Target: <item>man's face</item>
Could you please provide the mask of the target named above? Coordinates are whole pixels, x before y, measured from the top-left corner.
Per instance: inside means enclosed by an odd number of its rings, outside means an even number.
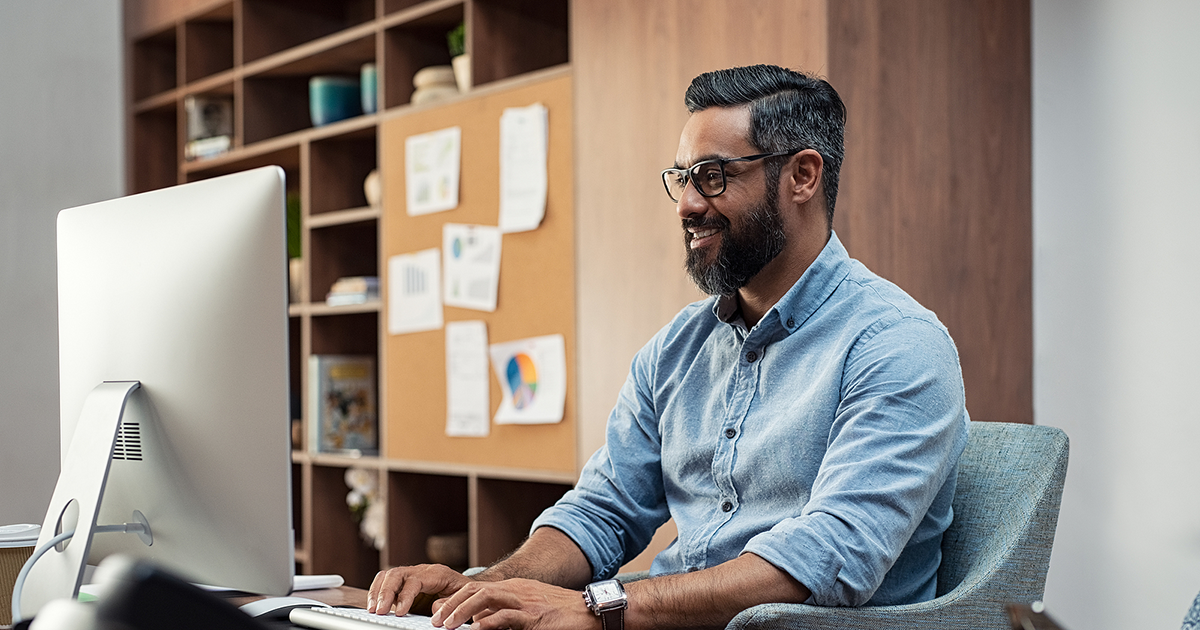
[[[677,206],[684,230],[687,269],[693,280],[702,291],[712,295],[731,295],[744,286],[783,250],[786,240],[777,202],[776,180],[768,183],[763,162],[726,164],[726,191],[715,197],[702,197],[689,182]],[[685,126],[677,155],[677,167],[686,168],[698,162],[718,158],[733,158],[762,152],[748,142],[750,119],[749,107],[713,108],[694,113]]]

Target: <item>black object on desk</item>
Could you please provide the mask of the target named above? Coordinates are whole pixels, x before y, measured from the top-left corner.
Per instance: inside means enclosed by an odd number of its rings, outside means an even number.
[[[213,628],[232,630],[264,630],[276,626],[266,625],[240,611],[237,607],[170,573],[146,562],[135,562],[113,585],[112,589],[97,606],[97,620],[101,628],[117,627],[132,630],[209,630]]]

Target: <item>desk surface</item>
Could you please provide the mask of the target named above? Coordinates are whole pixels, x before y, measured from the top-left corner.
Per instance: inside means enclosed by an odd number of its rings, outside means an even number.
[[[336,588],[299,591],[293,592],[294,596],[308,598],[334,606],[345,606],[365,608],[368,591],[363,589],[346,586]],[[228,601],[237,607],[254,600],[263,599],[262,596],[243,596],[228,597]]]

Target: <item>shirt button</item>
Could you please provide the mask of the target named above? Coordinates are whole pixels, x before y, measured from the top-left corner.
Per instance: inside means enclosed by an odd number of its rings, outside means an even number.
[[[795,322],[793,318],[789,318],[786,323],[787,328],[791,328],[795,326]]]
[[[736,436],[736,432],[734,429],[730,428],[725,431],[725,435],[726,437],[731,439],[735,437]]]
[[[758,358],[758,354],[754,351],[749,351],[746,355],[746,360],[752,363]]]
[[[721,508],[723,512],[728,512],[732,510],[733,506],[731,502],[727,501],[726,501],[722,503]]]

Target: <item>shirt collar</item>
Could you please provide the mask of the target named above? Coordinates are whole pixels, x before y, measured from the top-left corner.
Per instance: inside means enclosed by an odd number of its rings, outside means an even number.
[[[762,318],[766,322],[775,312],[781,325],[790,333],[798,329],[829,297],[850,271],[850,257],[835,233],[831,232],[829,240],[818,256],[793,286]],[[736,296],[718,296],[712,307],[713,313],[719,320],[737,328],[745,328]]]

